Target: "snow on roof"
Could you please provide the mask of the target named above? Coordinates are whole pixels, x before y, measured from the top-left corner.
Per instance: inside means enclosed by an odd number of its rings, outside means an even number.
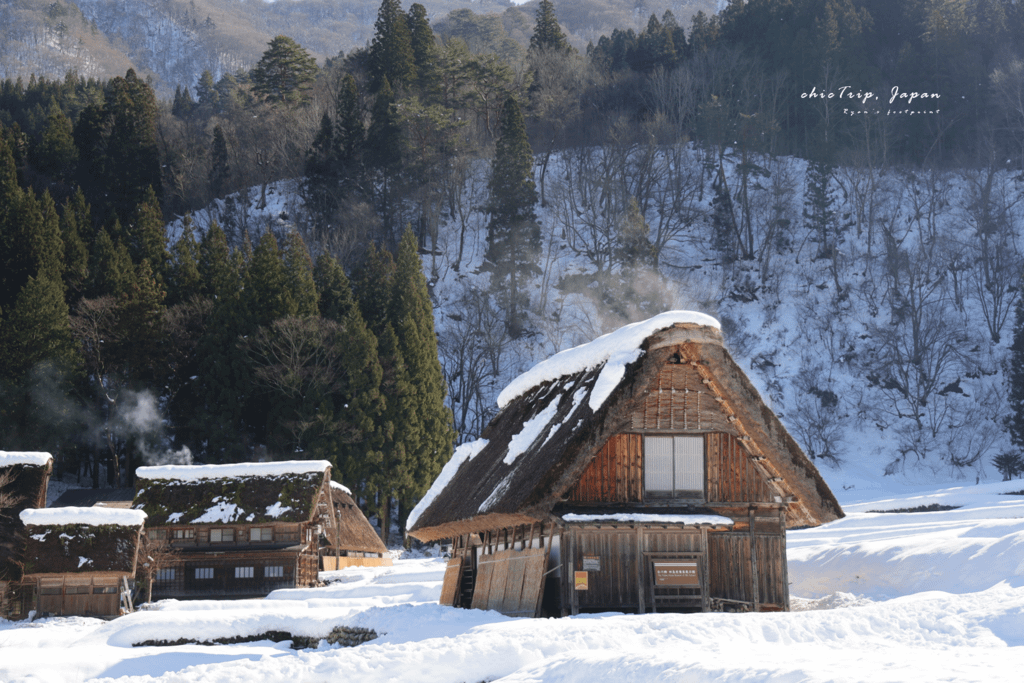
[[[569,513],[562,516],[565,522],[625,522],[648,523],[665,523],[693,525],[725,525],[730,526],[734,524],[733,520],[727,517],[716,515],[684,514],[619,513],[607,514],[583,514]]]
[[[309,461],[284,461],[260,463],[245,463],[214,465],[200,465],[186,466],[174,465],[150,467],[140,467],[135,471],[138,479],[166,479],[182,481],[192,481],[229,478],[281,476],[292,474],[302,474],[327,471],[331,464],[324,460],[311,460]]]
[[[350,489],[339,482],[332,480],[331,479],[330,484],[332,488],[340,490],[349,495],[353,495]]]
[[[462,463],[470,460],[481,452],[489,442],[486,438],[477,440],[459,445],[450,459],[446,464],[424,496],[411,511],[406,524],[406,529],[412,529],[419,517],[452,480]]]
[[[102,525],[140,526],[144,524],[147,514],[139,510],[115,508],[83,507],[64,507],[60,508],[30,509],[20,512],[20,518],[25,525],[54,525],[58,526],[73,525],[104,526]]]
[[[689,323],[720,329],[720,323],[712,317],[702,313],[690,311],[669,311],[640,322],[627,325],[588,343],[563,351],[541,362],[512,381],[500,394],[497,401],[499,409],[503,408],[513,400],[537,386],[564,376],[594,368],[604,363],[604,367],[598,378],[589,400],[590,409],[596,411],[622,379],[627,365],[639,357],[641,344],[650,336],[677,323]]]
[[[51,453],[41,452],[12,452],[0,451],[0,468],[15,465],[27,465],[43,467],[47,466],[53,459]]]

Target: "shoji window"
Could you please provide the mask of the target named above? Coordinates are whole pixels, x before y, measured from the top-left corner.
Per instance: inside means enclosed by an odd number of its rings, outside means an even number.
[[[653,497],[667,497],[704,499],[704,436],[659,436],[644,437],[644,472],[645,492]]]

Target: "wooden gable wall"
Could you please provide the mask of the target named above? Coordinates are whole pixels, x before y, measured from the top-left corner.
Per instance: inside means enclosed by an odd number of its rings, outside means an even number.
[[[643,503],[643,435],[635,433],[614,435],[601,449],[568,494],[568,503]],[[753,463],[749,455],[734,435],[722,433],[705,433],[707,503],[750,502],[772,502],[773,496],[769,484]]]

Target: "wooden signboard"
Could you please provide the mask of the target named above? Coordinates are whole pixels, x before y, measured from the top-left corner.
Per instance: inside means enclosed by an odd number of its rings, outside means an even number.
[[[574,571],[574,586],[575,590],[588,590],[588,571]]]
[[[685,586],[696,587],[700,585],[698,570],[698,562],[694,560],[675,560],[673,561],[657,561],[653,562],[655,582],[655,586]]]

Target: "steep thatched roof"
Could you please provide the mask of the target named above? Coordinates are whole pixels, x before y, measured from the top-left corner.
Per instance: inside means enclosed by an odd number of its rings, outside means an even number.
[[[332,481],[331,494],[340,533],[340,550],[347,551],[378,553],[387,553],[387,548],[358,506],[348,490]],[[336,540],[332,537],[328,540],[333,545]]]
[[[66,507],[54,509],[24,511],[21,516],[26,525],[28,536],[24,560],[25,574],[77,574],[97,572],[117,572],[134,576],[139,539],[145,516],[137,511],[91,507],[85,508]]]
[[[25,530],[19,515],[25,509],[45,506],[46,490],[52,466],[52,456],[46,453],[32,453],[0,452],[0,480],[7,483],[0,486],[0,499],[9,501],[7,508],[0,505],[0,581],[15,581],[21,579],[25,537]]]
[[[139,467],[136,473],[139,487],[132,508],[146,511],[149,518],[147,523],[150,527],[178,524],[201,524],[303,522],[312,519],[321,490],[330,476],[330,464],[326,461],[289,461],[283,462],[196,466]]]
[[[425,541],[461,534],[557,518],[552,512],[611,436],[637,428],[633,421],[661,371],[670,362],[692,368],[715,403],[723,425],[705,431],[726,430],[738,437],[766,475],[780,500],[789,500],[787,519],[790,526],[817,525],[843,516],[839,504],[818,472],[725,349],[716,323],[703,316],[676,311],[598,339],[599,354],[584,346],[569,351],[570,363],[556,355],[513,383],[498,400],[505,405],[483,432],[481,440],[461,447],[411,517],[410,534]]]

